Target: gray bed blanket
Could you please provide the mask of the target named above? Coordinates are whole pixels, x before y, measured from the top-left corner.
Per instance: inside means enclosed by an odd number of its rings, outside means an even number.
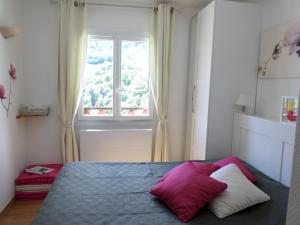
[[[63,167],[37,216],[33,221],[32,225],[177,225],[182,224],[166,206],[156,198],[148,193],[151,186],[158,181],[160,177],[180,163],[75,163],[67,164]],[[187,224],[194,225],[285,225],[288,196],[288,188],[270,179],[252,167],[247,165],[250,171],[254,174],[257,179],[257,186],[271,196],[271,201],[247,209],[236,214],[223,219],[219,219],[206,207],[200,210],[196,216]]]

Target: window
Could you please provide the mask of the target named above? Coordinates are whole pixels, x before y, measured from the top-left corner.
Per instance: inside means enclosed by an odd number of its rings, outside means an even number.
[[[87,57],[84,78],[84,88],[82,98],[82,107],[81,114],[83,118],[120,120],[139,119],[144,119],[151,118],[151,106],[149,80],[149,38],[121,38],[94,36],[89,36],[87,46]]]

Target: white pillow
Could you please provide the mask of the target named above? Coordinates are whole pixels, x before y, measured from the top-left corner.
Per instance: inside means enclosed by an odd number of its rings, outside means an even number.
[[[270,200],[270,197],[259,189],[245,177],[238,167],[234,164],[230,164],[209,175],[213,178],[227,184],[228,186],[226,190],[209,203],[209,208],[217,217],[222,218],[231,215],[249,207],[266,201]]]

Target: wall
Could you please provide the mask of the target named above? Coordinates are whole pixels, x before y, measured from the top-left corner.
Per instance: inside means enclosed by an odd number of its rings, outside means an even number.
[[[189,24],[192,13],[188,10],[180,10],[183,12],[175,12],[174,30],[173,55],[172,72],[170,84],[170,98],[168,118],[169,122],[169,138],[170,144],[171,160],[183,160],[184,149],[185,115],[186,88],[187,82],[189,39]],[[152,14],[150,9],[136,9],[112,7],[104,7],[94,6],[88,8],[88,21],[89,33],[93,34],[98,32],[109,31],[122,27],[122,28],[126,27],[127,31],[137,30],[145,33],[151,31],[151,20]],[[109,129],[120,128],[155,128],[155,122],[135,122],[127,123],[121,122],[81,121],[77,121],[77,131],[90,128],[97,129],[105,128]],[[118,22],[122,20],[122,25]]]
[[[289,199],[288,211],[287,220],[287,225],[297,225],[299,224],[300,216],[300,210],[299,206],[300,202],[300,194],[299,196],[300,190],[300,179],[299,181],[300,173],[300,117],[298,117],[297,126],[295,145],[294,157],[293,168],[293,172],[292,185],[290,190]]]
[[[28,151],[27,159],[28,163],[53,163],[61,162],[61,157],[59,147],[59,123],[57,97],[57,73],[58,51],[58,17],[56,5],[50,5],[48,0],[26,0],[26,4],[22,4],[24,13],[23,19],[24,35],[24,49],[23,53],[24,63],[25,89],[23,102],[28,105],[35,104],[43,104],[50,105],[51,111],[49,118],[43,119],[34,119],[27,122],[27,129]]]
[[[22,68],[22,33],[12,39],[3,39],[1,34],[0,37],[0,83],[8,87],[9,81],[8,71],[10,63],[14,64],[17,70],[17,79],[13,85],[12,101],[11,110],[7,119],[6,112],[0,104],[0,169],[1,173],[0,180],[0,212],[12,198],[14,194],[14,180],[20,171],[24,168],[25,164],[26,145],[25,132],[26,126],[24,122],[15,119],[18,112],[18,108],[21,102],[22,84],[24,82],[24,78]],[[0,0],[0,25],[7,26],[13,26],[18,25],[22,22],[21,15],[21,5],[20,0]],[[6,89],[8,93],[8,88],[6,88]]]
[[[89,35],[118,36],[120,35],[123,36],[137,35],[143,37],[148,37],[151,29],[151,9],[130,8],[122,7],[100,6],[92,6],[88,6],[87,25]],[[154,128],[154,121],[118,121],[96,120],[87,120],[79,116],[76,122],[76,128],[77,136],[79,136],[79,130],[96,129],[145,129]],[[82,110],[81,108],[78,110]]]
[[[280,118],[281,108],[281,96],[298,96],[300,84],[300,78],[296,78],[294,79],[259,79],[258,83],[257,92],[257,99],[256,114],[261,115],[267,117],[276,118]],[[300,0],[265,0],[262,2],[263,8],[263,16],[262,29],[272,26],[277,25],[284,23],[293,18],[300,17]]]
[[[257,107],[257,113],[272,117],[279,117],[281,104],[281,96],[287,95],[290,96],[299,96],[300,78],[288,79],[259,80],[258,84]],[[280,24],[288,21],[289,20],[300,16],[300,0],[264,0],[263,4],[264,12],[262,28]],[[299,148],[300,134],[299,129],[300,125],[298,117],[296,137],[296,143],[294,155],[294,159],[292,185],[290,192],[288,213],[287,220],[287,225],[295,225],[299,224],[300,215],[299,206],[300,199],[299,198],[299,170],[300,154]]]
[[[24,6],[24,73],[26,78],[24,100],[24,104],[47,104],[51,105],[52,111],[48,119],[38,119],[27,122],[28,158],[28,162],[61,162],[59,146],[59,123],[57,105],[57,97],[56,93],[57,87],[57,48],[58,38],[57,5],[50,5],[48,0],[27,0]],[[175,28],[174,33],[174,55],[172,69],[173,70],[170,87],[170,92],[171,96],[169,108],[170,151],[172,160],[179,160],[183,159],[185,119],[185,107],[188,59],[189,32],[190,12],[185,13],[182,8],[180,12],[176,12]],[[101,128],[103,129],[120,126],[117,124],[99,123],[92,121],[79,121],[77,124],[77,131],[81,129],[90,128],[96,129]],[[142,123],[135,123],[130,127],[141,128],[152,126],[151,123],[144,122]],[[151,20],[151,11],[147,10],[149,23]],[[116,14],[116,20],[110,22],[117,23],[121,22]],[[112,13],[110,10],[104,9],[102,13]],[[140,25],[143,21],[132,20]],[[123,10],[126,15],[126,9]]]

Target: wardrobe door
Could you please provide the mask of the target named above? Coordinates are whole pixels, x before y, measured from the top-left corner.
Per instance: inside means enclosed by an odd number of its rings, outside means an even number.
[[[224,0],[217,0],[215,9],[214,36],[214,44],[213,65],[211,79],[210,101],[209,112],[207,150],[206,159],[216,159],[231,156],[233,121],[233,115],[235,111],[235,102],[240,94],[246,94],[252,97],[253,105],[256,94],[257,72],[259,57],[260,35],[261,29],[261,9],[259,4]],[[248,106],[249,113],[253,110]]]
[[[189,71],[188,88],[187,97],[186,126],[186,132],[185,153],[185,159],[188,159],[187,160],[192,158],[191,152],[191,144],[192,138],[191,140],[192,130],[192,116],[194,92],[193,87],[194,89],[194,79],[196,72],[196,51],[197,41],[196,43],[197,35],[197,24],[198,20],[196,15],[192,20],[191,27],[190,42]]]
[[[192,102],[192,124],[191,147],[191,151],[190,158],[196,160],[202,160],[206,159],[206,150],[207,134],[210,91],[211,70],[212,64],[213,47],[214,35],[214,22],[215,2],[212,2],[197,14],[197,29],[195,67],[194,83],[193,87]]]

